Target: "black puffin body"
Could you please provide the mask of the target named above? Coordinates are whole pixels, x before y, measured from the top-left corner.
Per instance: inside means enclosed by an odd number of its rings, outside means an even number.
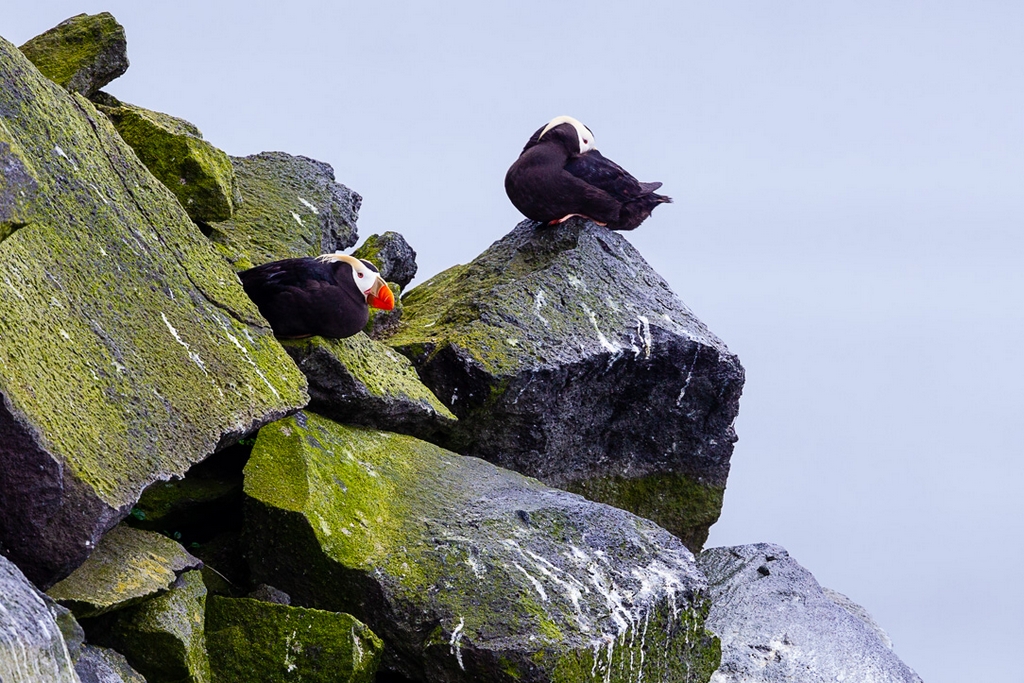
[[[299,338],[317,335],[332,338],[343,338],[355,335],[367,324],[370,305],[390,311],[394,304],[394,297],[374,266],[368,262],[342,254],[326,254],[319,257],[292,258],[268,263],[238,273],[244,289],[270,324],[276,336],[282,338]]]
[[[529,218],[546,223],[560,222],[573,215],[584,216],[615,230],[632,230],[639,226],[658,204],[673,201],[668,197],[654,193],[663,183],[642,183],[596,150],[592,133],[585,125],[570,117],[560,115],[532,135],[519,157],[508,170],[505,180],[506,193],[516,208]]]

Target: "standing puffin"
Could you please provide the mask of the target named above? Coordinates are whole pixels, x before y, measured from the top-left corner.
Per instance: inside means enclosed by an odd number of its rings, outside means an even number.
[[[578,120],[567,116],[558,116],[534,133],[505,176],[506,193],[517,209],[529,218],[549,224],[559,223],[573,216],[581,216],[616,230],[632,230],[639,226],[658,204],[672,202],[672,198],[654,193],[663,183],[641,183],[617,164],[606,158],[596,149],[592,132]]]
[[[316,335],[332,338],[345,338],[355,335],[367,324],[370,306],[386,310],[394,309],[394,297],[376,268],[367,261],[340,254],[325,254],[318,257],[293,258],[271,262],[238,273],[245,291],[269,322],[275,335],[280,338],[301,338]]]

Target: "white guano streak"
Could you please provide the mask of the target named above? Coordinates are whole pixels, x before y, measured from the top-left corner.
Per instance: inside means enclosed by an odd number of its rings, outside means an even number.
[[[189,344],[182,340],[177,331],[169,321],[165,313],[161,312],[161,316],[167,327],[176,341],[184,347],[190,359],[207,375],[209,374],[205,368],[205,364],[197,353],[191,351]]]

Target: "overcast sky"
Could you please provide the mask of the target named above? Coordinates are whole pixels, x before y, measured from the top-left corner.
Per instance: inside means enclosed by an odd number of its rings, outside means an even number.
[[[131,69],[107,89],[126,101],[189,119],[213,143],[235,156],[277,149],[330,162],[339,180],[364,196],[359,234],[399,230],[418,252],[421,278],[471,259],[521,219],[503,194],[503,175],[532,131],[556,115],[571,114],[590,126],[603,153],[675,198],[628,238],[745,365],[748,374],[723,515],[708,545],[777,541],[824,584],[863,604],[892,636],[898,654],[929,683],[1022,680],[1018,653],[1024,634],[1022,451],[1024,332],[1024,2],[910,1],[658,3],[459,2],[453,3],[180,2],[9,0],[0,14],[0,34],[17,45],[75,13],[111,10],[126,28]]]

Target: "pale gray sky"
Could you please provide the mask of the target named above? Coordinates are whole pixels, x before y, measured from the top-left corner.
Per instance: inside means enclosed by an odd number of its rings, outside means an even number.
[[[898,653],[930,683],[1022,679],[1019,665],[1024,589],[1016,575],[1024,561],[1024,465],[1021,461],[1024,355],[1024,3],[865,0],[842,2],[486,3],[180,2],[12,0],[0,16],[0,35],[18,44],[75,13],[109,10],[126,26],[132,67],[107,89],[124,100],[186,118],[231,155],[277,149],[330,162],[340,181],[364,195],[360,234],[397,229],[420,252],[420,279],[475,256],[520,220],[503,193],[503,175],[531,132],[555,115],[572,114],[592,128],[601,151],[676,199],[628,237],[691,307],[741,358],[748,372],[723,519],[711,530],[712,545],[780,542],[823,583],[862,603],[891,634]]]

